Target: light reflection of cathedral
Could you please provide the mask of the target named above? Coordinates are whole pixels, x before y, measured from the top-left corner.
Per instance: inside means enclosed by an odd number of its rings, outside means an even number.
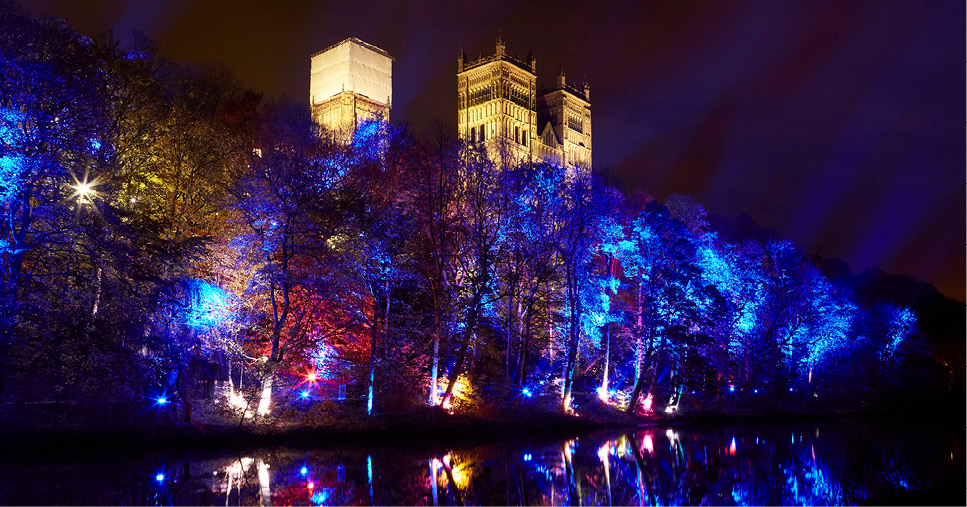
[[[562,69],[551,87],[537,88],[536,59],[531,54],[525,61],[508,55],[503,41],[498,37],[495,54],[470,61],[461,53],[457,60],[458,102],[457,107],[458,135],[467,142],[483,144],[492,160],[505,166],[525,162],[547,161],[573,169],[592,167],[592,142],[589,88],[586,83],[579,87],[568,84]],[[392,57],[384,50],[355,38],[349,38],[313,55],[310,64],[310,103],[314,120],[340,139],[350,140],[361,122],[372,119],[388,121],[392,104]]]

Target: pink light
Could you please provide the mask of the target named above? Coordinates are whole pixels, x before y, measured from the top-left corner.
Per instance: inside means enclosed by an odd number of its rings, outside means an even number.
[[[737,445],[734,436],[730,444],[729,450],[729,454],[733,456],[736,454],[737,449]]]
[[[651,393],[649,393],[649,394],[642,402],[643,407],[643,411],[646,413],[651,413],[652,411],[652,404],[653,398]]]
[[[646,451],[650,454],[654,454],[654,446],[653,441],[650,434],[645,434],[643,441],[643,445]]]
[[[310,382],[316,382],[317,378],[317,374],[314,372],[309,372],[307,375],[307,380]]]
[[[308,482],[307,484],[307,488],[310,489],[314,489],[314,483],[312,482]]]

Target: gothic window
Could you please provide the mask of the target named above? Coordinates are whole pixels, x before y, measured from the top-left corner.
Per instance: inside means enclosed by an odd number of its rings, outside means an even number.
[[[485,130],[484,126],[481,126],[479,133],[479,141],[481,142],[485,141]]]
[[[515,142],[520,143],[519,129],[520,128],[516,126],[514,127],[515,137]]]
[[[472,142],[476,140],[476,131],[475,127],[471,127],[470,132],[470,134],[469,138],[471,141]]]
[[[569,128],[580,133],[583,133],[583,123],[579,117],[572,115],[568,115],[567,122]]]
[[[526,147],[527,145],[528,134],[526,130],[522,133],[521,142],[521,144]]]

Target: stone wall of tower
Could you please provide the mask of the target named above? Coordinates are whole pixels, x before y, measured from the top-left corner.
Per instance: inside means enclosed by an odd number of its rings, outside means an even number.
[[[496,55],[465,64],[462,54],[458,59],[458,106],[457,110],[458,135],[463,139],[473,143],[483,143],[492,159],[503,164],[513,164],[533,160],[535,155],[536,125],[536,75],[534,71],[535,60],[526,63],[506,55],[502,43],[498,42]]]
[[[483,143],[491,159],[498,163],[509,165],[527,161],[545,161],[572,168],[590,168],[592,161],[590,101],[588,86],[584,86],[582,90],[566,85],[563,73],[558,77],[556,85],[548,89],[538,90],[536,86],[536,60],[530,56],[527,63],[508,56],[502,41],[498,39],[495,54],[470,62],[462,54],[458,57],[457,86],[458,105],[457,110],[458,135],[463,139],[474,144]]]
[[[343,141],[351,140],[358,123],[374,119],[389,121],[392,99],[392,57],[382,49],[351,37],[314,55],[310,59],[310,103],[313,119]]]
[[[592,139],[589,89],[587,85],[580,89],[567,85],[563,71],[558,77],[553,87],[540,90],[538,101],[538,123],[542,129],[542,138],[546,145],[546,151],[563,165],[570,167],[590,168],[592,164]]]

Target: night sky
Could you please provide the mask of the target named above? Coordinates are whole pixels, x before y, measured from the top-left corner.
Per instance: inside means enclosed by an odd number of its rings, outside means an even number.
[[[510,53],[523,57],[532,49],[537,58],[538,82],[550,83],[562,64],[570,82],[590,82],[595,167],[609,167],[623,187],[639,188],[661,199],[672,193],[690,193],[711,212],[729,216],[746,214],[812,253],[844,259],[856,273],[872,267],[933,283],[946,295],[965,300],[965,73],[965,2],[684,2],[626,3],[605,10],[591,2],[412,2],[340,2],[211,0],[207,1],[108,0],[104,1],[35,0],[22,2],[30,14],[64,16],[83,34],[111,29],[124,42],[138,29],[157,41],[163,56],[176,60],[214,63],[230,69],[243,83],[268,97],[308,101],[309,55],[353,35],[394,55],[392,120],[406,122],[417,132],[433,131],[438,123],[456,124],[456,56],[462,46],[470,58],[491,54],[499,30]]]

